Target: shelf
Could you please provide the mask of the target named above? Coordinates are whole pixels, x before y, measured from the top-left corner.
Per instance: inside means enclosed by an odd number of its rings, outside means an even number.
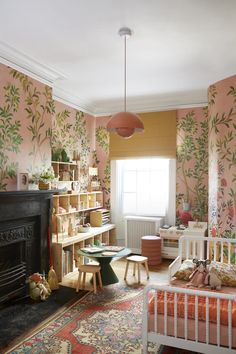
[[[53,262],[53,266],[58,278],[59,282],[63,280],[61,279],[72,271],[76,270],[76,265],[82,263],[82,258],[78,256],[77,250],[87,245],[92,244],[98,240],[103,243],[114,245],[116,244],[115,225],[113,224],[108,224],[101,227],[92,227],[90,231],[85,233],[79,233],[74,236],[64,236],[64,241],[56,242],[57,235],[53,234],[52,250]]]
[[[72,162],[65,162],[55,161],[51,161],[51,166],[53,167],[54,173],[57,178],[59,178],[59,182],[78,182],[80,177],[80,164],[79,160],[78,163]]]
[[[52,164],[56,164],[65,165],[77,166],[78,164],[75,162],[69,162],[55,161],[51,161]]]
[[[55,234],[53,234],[53,238],[55,241],[52,242],[62,246],[63,247],[67,246],[76,242],[79,242],[98,235],[102,233],[100,232],[105,232],[111,230],[115,228],[115,225],[113,224],[108,224],[101,227],[91,227],[91,229],[89,232],[77,233],[77,235],[73,236],[64,236],[64,240],[62,241],[58,241],[58,242],[54,239],[56,239],[57,235]]]
[[[52,215],[59,216],[67,215],[71,214],[83,212],[97,209],[101,208],[101,206],[99,206],[92,208],[82,209],[74,211],[71,211],[63,213],[56,213]]]
[[[82,212],[101,208],[103,204],[103,192],[99,191],[95,191],[97,192],[88,192],[65,194],[57,194],[53,196],[53,207],[55,210],[54,215],[58,215],[62,216],[68,214],[73,214],[78,212]],[[62,208],[65,210],[62,212],[60,212],[60,208]],[[70,210],[72,208],[75,210]]]

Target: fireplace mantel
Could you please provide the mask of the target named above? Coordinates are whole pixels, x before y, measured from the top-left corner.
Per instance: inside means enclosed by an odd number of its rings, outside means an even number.
[[[52,200],[53,190],[38,190],[36,191],[18,191],[0,192],[0,302],[20,295],[25,295],[27,288],[25,282],[29,275],[35,272],[47,273],[49,269],[49,259],[50,255],[49,248],[50,223],[52,208]],[[16,280],[14,287],[14,276]]]

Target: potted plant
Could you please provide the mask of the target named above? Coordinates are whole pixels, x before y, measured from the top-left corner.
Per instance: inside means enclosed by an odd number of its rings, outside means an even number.
[[[51,187],[51,183],[55,178],[55,176],[54,171],[52,167],[48,167],[48,168],[42,171],[39,175],[39,189],[43,190],[52,188]]]

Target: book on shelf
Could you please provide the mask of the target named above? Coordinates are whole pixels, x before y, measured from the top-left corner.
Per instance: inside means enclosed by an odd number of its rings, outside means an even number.
[[[72,250],[66,249],[64,250],[63,251],[62,264],[63,276],[67,274],[68,273],[73,271],[73,257]]]
[[[92,211],[90,214],[90,222],[93,227],[99,227],[104,225],[110,222],[110,211],[106,209],[97,209],[99,210]]]

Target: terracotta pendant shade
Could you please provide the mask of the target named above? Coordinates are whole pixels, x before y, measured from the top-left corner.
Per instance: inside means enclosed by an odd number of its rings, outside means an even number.
[[[144,130],[144,126],[142,122],[139,117],[135,114],[130,112],[119,112],[112,116],[107,125],[107,130],[110,132],[114,132],[121,136],[121,137],[128,138],[132,136],[134,132],[141,132]]]
[[[124,138],[128,138],[132,136],[136,132],[144,132],[144,126],[141,120],[136,114],[126,111],[126,41],[127,37],[130,37],[132,33],[130,29],[126,27],[122,27],[118,32],[121,37],[124,37],[124,111],[114,114],[107,124],[107,131],[116,133],[120,136]]]

